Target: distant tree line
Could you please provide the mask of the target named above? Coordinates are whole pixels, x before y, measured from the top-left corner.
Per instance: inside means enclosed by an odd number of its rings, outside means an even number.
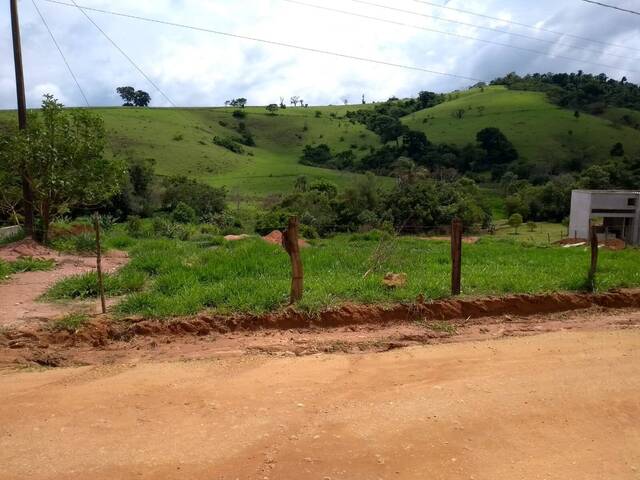
[[[523,76],[512,73],[492,81],[491,85],[504,85],[511,89],[536,91],[545,92],[552,102],[566,108],[586,111],[595,114],[602,114],[607,107],[619,107],[640,110],[640,85],[629,82],[625,76],[620,80],[609,78],[605,74],[593,75],[580,72],[574,73],[536,73]]]

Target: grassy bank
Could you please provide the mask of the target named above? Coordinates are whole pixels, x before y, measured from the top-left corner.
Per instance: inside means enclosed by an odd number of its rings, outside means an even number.
[[[131,240],[118,236],[110,240],[119,246],[130,245],[131,262],[118,273],[107,277],[107,289],[111,295],[129,294],[116,308],[119,314],[161,318],[193,314],[206,310],[221,312],[268,312],[286,306],[290,282],[288,257],[281,248],[256,239],[225,243],[215,248],[204,248],[194,243],[163,239]],[[414,300],[420,293],[430,300],[449,295],[449,242],[404,238],[384,244],[383,260],[378,264],[371,260],[380,244],[375,235],[343,235],[332,239],[316,241],[302,252],[305,271],[305,296],[300,308],[315,311],[346,302],[371,303],[390,303]],[[525,245],[513,239],[484,237],[475,245],[463,245],[463,295],[479,295],[582,290],[585,285],[589,254],[583,247],[566,249],[553,246]],[[604,291],[614,288],[640,286],[640,257],[637,250],[629,249],[621,252],[602,251],[598,276],[598,289]],[[95,274],[63,280],[51,289],[49,299],[95,297]],[[380,282],[386,272],[406,273],[408,280],[405,287],[390,290]],[[377,264],[374,272],[363,279],[364,273]]]

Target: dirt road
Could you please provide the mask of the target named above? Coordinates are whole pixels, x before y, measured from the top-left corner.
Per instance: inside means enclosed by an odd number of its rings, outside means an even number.
[[[520,338],[415,347],[382,353],[277,358],[252,355],[218,360],[102,366],[36,371],[4,371],[0,376],[0,478],[5,479],[247,479],[421,479],[580,479],[640,479],[640,330],[632,328],[626,330],[557,332]]]

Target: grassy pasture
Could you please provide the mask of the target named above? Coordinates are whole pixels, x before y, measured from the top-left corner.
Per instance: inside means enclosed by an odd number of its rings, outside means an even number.
[[[622,142],[628,154],[640,154],[640,135],[638,130],[620,124],[617,120],[624,113],[615,108],[602,118],[583,113],[576,119],[573,111],[561,108],[548,102],[544,93],[508,90],[501,86],[490,86],[483,90],[475,89],[458,95],[452,94],[451,100],[430,109],[420,111],[406,117],[404,121],[412,129],[424,131],[431,141],[462,145],[475,141],[476,133],[485,127],[497,127],[513,142],[522,157],[549,168],[567,159],[574,153],[588,152],[593,160],[609,159],[609,152],[615,143]],[[453,117],[452,113],[460,109],[465,110],[464,118],[460,120]]]
[[[206,310],[224,313],[237,312],[263,313],[283,307],[288,300],[290,265],[286,253],[278,246],[270,245],[257,238],[236,242],[227,242],[215,248],[204,248],[193,243],[164,239],[147,239],[133,240],[121,234],[111,234],[106,242],[115,247],[128,245],[133,260],[119,272],[106,278],[107,291],[113,295],[128,294],[115,309],[119,314],[161,318],[194,314]],[[362,275],[372,267],[372,255],[379,245],[379,235],[356,234],[315,241],[302,254],[305,271],[305,296],[299,307],[313,312],[349,301],[363,304],[413,301],[420,293],[431,300],[449,295],[450,275],[449,243],[445,241],[429,241],[416,238],[401,238],[391,243],[392,247],[380,266],[365,279]],[[589,262],[589,253],[582,247],[570,249],[518,242],[512,238],[484,237],[476,244],[463,246],[463,295],[477,295],[583,290]],[[603,291],[614,288],[640,286],[640,257],[637,250],[629,249],[621,252],[602,251],[598,276],[598,288]],[[61,281],[48,292],[48,299],[86,298],[96,295],[96,275],[88,274]],[[394,289],[384,287],[381,281],[386,272],[406,273],[409,281],[405,287]]]

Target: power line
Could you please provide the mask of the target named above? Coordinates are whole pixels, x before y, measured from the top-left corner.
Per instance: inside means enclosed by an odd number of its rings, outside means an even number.
[[[514,45],[451,32],[444,31],[435,29],[377,17],[366,15],[329,7],[308,3],[298,0],[281,0],[285,2],[318,9],[371,20],[430,32],[475,41],[528,52],[553,58],[558,58],[580,63],[584,63],[623,71],[617,67],[609,65],[551,53],[539,50]],[[578,47],[572,47],[577,48],[593,53],[607,53],[605,51],[585,49]],[[612,55],[631,61],[636,59],[615,55]],[[554,45],[563,45],[560,43],[544,40]],[[640,72],[626,69],[629,72],[640,73]]]
[[[592,0],[582,0],[583,2],[592,4],[612,9],[627,13],[638,15],[640,15],[640,12],[620,7],[613,5],[607,4]]]
[[[366,5],[412,15],[420,16],[426,18],[434,19],[439,21],[446,22],[482,30],[490,31],[517,37],[549,43],[556,45],[558,44],[552,41],[541,39],[528,35],[506,31],[501,29],[479,25],[441,17],[411,10],[402,9],[364,0],[349,0],[355,3]]]
[[[88,108],[90,106],[89,102],[85,93],[79,83],[76,76],[73,71],[54,35],[43,15],[36,3],[35,0],[31,0],[33,5],[49,34],[54,44],[63,60],[65,64],[67,69],[81,94]]]
[[[421,67],[402,64],[353,55],[321,49],[265,39],[220,31],[206,28],[155,19],[117,12],[83,6],[78,8],[91,11],[143,21],[214,34],[227,37],[246,40],[320,54],[333,56],[347,59],[416,71],[477,82],[483,82],[483,79],[462,75],[437,71]],[[56,0],[45,0],[47,2],[71,7],[73,5]]]
[[[75,6],[102,34],[124,57],[128,60],[149,83],[174,107],[177,107],[173,102],[163,91],[124,51],[115,41],[111,39],[101,27],[96,23],[93,20],[85,11],[86,7],[82,7],[77,4],[75,0],[71,0],[73,5],[65,4],[68,6]]]
[[[505,19],[475,12],[464,9],[452,7],[447,5],[439,5],[439,4],[424,0],[413,0],[414,2],[431,6],[438,8],[488,19],[502,22],[517,26],[553,34],[590,42],[607,46],[632,50],[636,51],[640,51],[640,49],[628,46],[611,43],[563,32],[561,32],[546,28]]]

